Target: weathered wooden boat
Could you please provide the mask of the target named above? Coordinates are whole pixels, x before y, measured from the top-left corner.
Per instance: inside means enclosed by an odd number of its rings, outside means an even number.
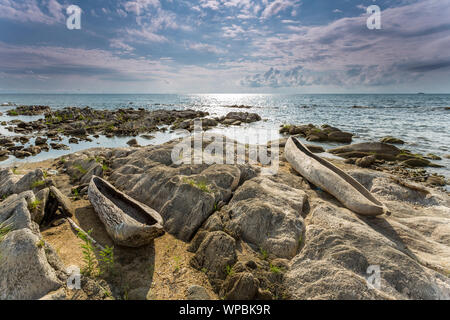
[[[303,176],[306,180],[329,193],[339,200],[344,206],[358,214],[369,216],[378,216],[387,213],[387,208],[370,193],[366,188],[353,178],[340,169],[336,167],[329,162],[315,155],[311,152],[296,138],[290,137],[285,147],[285,156],[287,160],[295,170]]]
[[[105,180],[93,175],[88,190],[88,197],[99,217],[105,226],[108,233],[116,244],[129,247],[139,247],[148,244],[154,239],[164,234],[163,225],[163,220],[160,214],[151,208],[121,192]]]

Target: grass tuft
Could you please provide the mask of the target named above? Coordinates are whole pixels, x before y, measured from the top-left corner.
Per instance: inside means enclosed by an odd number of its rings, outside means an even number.
[[[41,203],[41,201],[36,199],[36,200],[30,203],[28,207],[30,211],[31,210],[33,211],[36,210]]]
[[[195,180],[187,178],[184,178],[183,181],[185,183],[187,183],[194,187],[198,188],[199,189],[204,192],[210,193],[212,192],[208,185],[203,181],[196,182]]]
[[[43,180],[37,180],[39,181],[35,181],[30,185],[31,189],[39,188],[40,187],[45,185],[45,181]]]

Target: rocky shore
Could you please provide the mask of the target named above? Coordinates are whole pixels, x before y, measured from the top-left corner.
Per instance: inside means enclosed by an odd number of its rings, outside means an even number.
[[[428,173],[425,168],[430,167],[438,168],[442,166],[432,161],[439,161],[443,158],[433,154],[422,155],[413,153],[409,150],[397,147],[406,143],[398,138],[389,136],[381,138],[379,142],[371,142],[351,144],[353,133],[344,132],[337,128],[324,124],[319,128],[311,124],[307,125],[283,125],[280,130],[280,133],[288,136],[302,137],[311,142],[337,142],[347,144],[347,145],[327,150],[327,152],[338,156],[345,159],[345,163],[352,164],[364,168],[370,168],[379,171],[388,172],[409,180],[417,182],[424,182],[430,186],[439,187],[443,187],[449,183],[444,176]],[[325,150],[313,146],[311,151],[317,153],[325,152]],[[280,143],[285,143],[287,139],[283,139]]]
[[[450,299],[450,199],[449,194],[427,184],[429,177],[413,180],[411,174],[403,175],[395,167],[410,172],[414,170],[407,161],[418,157],[387,143],[342,146],[331,151],[348,160],[330,160],[360,182],[388,207],[391,215],[372,218],[359,216],[342,206],[336,199],[308,182],[295,172],[285,160],[281,142],[279,171],[272,175],[263,175],[261,165],[248,163],[229,165],[205,161],[201,164],[173,164],[171,151],[180,141],[174,140],[162,145],[108,149],[95,148],[36,164],[25,164],[16,168],[8,168],[0,170],[0,240],[0,299],[323,299]],[[115,246],[113,268],[103,272],[86,272],[86,260],[80,247],[83,243],[66,218],[71,218],[103,246],[114,246],[104,227],[87,199],[88,183],[93,175],[103,177],[121,191],[159,212],[164,220],[165,235],[146,247],[133,249]],[[51,114],[44,119],[11,128],[47,133],[60,129],[66,134],[82,137],[82,129],[94,134],[109,133],[108,128],[118,120],[114,133],[139,134],[152,132],[161,124],[190,129],[192,119],[201,118],[212,128],[215,123],[228,124],[255,121],[260,117],[245,113],[232,113],[221,119],[212,119],[194,111],[166,112],[156,121],[143,110],[107,112],[65,109]],[[288,134],[304,134],[322,139],[351,136],[328,126],[317,130],[309,126],[306,131],[289,130]],[[80,289],[71,290],[67,286],[70,265],[77,265],[84,271]],[[374,266],[379,268],[379,287],[368,286],[369,269]],[[94,269],[103,270],[104,256],[97,251],[93,260]],[[203,149],[217,139],[212,135],[204,135]],[[224,150],[234,150],[236,142],[226,140]],[[373,159],[370,165],[363,164],[369,156]]]
[[[1,126],[16,136],[0,136],[0,161],[5,161],[10,155],[20,159],[28,158],[50,150],[70,150],[69,146],[61,143],[64,137],[69,138],[69,144],[77,144],[83,141],[92,141],[91,136],[96,139],[101,135],[108,137],[135,137],[140,136],[151,140],[156,132],[163,132],[181,129],[193,132],[195,120],[202,124],[202,130],[206,131],[217,126],[238,126],[242,124],[260,121],[261,117],[255,113],[241,112],[231,112],[221,117],[212,117],[206,112],[191,110],[161,110],[149,111],[141,108],[137,109],[132,108],[113,110],[100,110],[89,108],[68,107],[60,110],[52,110],[47,106],[19,106],[6,112],[9,116],[34,115],[40,115],[44,118],[32,121],[25,121],[17,119],[2,122]]]

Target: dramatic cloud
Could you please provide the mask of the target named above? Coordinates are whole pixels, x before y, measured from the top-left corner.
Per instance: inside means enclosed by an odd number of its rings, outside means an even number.
[[[357,84],[371,86],[378,86],[415,80],[426,73],[436,71],[448,71],[450,56],[450,30],[446,17],[450,16],[450,3],[436,0],[418,2],[410,5],[385,10],[382,14],[383,30],[368,30],[365,26],[367,15],[350,18],[342,18],[324,26],[288,26],[287,28],[295,33],[264,39],[254,39],[254,46],[259,49],[252,55],[259,57],[267,56],[268,51],[273,59],[266,69],[242,79],[241,84],[250,87],[295,87],[315,85],[330,85],[351,86]]]
[[[338,3],[332,0],[314,1],[286,0],[124,0],[79,2],[83,10],[81,30],[68,30],[65,26],[67,0],[0,0],[0,28],[7,31],[0,34],[0,87],[4,91],[14,91],[37,88],[41,90],[74,90],[72,84],[76,83],[79,90],[94,88],[98,91],[121,90],[152,92],[292,92],[303,91],[320,92],[377,91],[424,91],[425,84],[430,90],[446,91],[450,86],[450,2],[439,0],[377,0],[376,4],[381,7],[381,30],[369,30],[366,23],[369,16],[365,9],[372,1],[349,0]]]

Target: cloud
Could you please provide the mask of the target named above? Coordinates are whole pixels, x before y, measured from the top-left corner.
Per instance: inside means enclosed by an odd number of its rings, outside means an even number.
[[[0,18],[17,21],[24,22],[42,23],[50,25],[52,24],[64,22],[65,18],[63,11],[63,7],[57,0],[52,0],[42,1],[42,5],[39,7],[37,0],[24,0],[20,1],[10,0],[0,0]],[[46,8],[49,14],[45,14],[40,7]]]
[[[214,45],[204,43],[194,42],[187,41],[186,43],[185,41],[185,46],[187,49],[202,52],[207,52],[217,54],[223,54],[227,52],[226,50],[221,49]]]
[[[149,30],[143,29],[125,29],[125,33],[132,38],[128,38],[127,41],[136,42],[166,42],[169,40],[164,36],[160,35]]]
[[[10,45],[0,42],[0,69],[10,77],[14,77],[27,78],[27,72],[31,71],[30,75],[38,75],[50,78],[57,78],[65,76],[88,76],[92,78],[107,74],[116,76],[116,81],[121,81],[126,78],[138,81],[150,79],[156,75],[161,76],[166,76],[170,74],[169,67],[163,64],[158,60],[154,60],[134,58],[122,58],[108,51],[96,49],[87,49],[69,48],[50,46],[20,46]]]
[[[242,27],[235,24],[230,25],[232,26],[226,26],[222,27],[223,35],[224,37],[229,38],[235,38],[239,36],[240,34],[245,33],[244,29]]]
[[[122,39],[111,39],[110,42],[110,47],[113,48],[121,50],[126,53],[132,52],[134,49],[133,47],[125,43],[126,42]]]
[[[135,0],[133,1],[127,1],[122,4],[124,8],[125,11],[129,13],[133,13],[138,16],[142,15],[143,14],[148,10],[153,7],[154,8],[159,8],[161,5],[159,1],[160,0]]]
[[[436,76],[443,77],[448,70],[450,58],[450,37],[448,19],[450,15],[450,2],[435,0],[426,0],[382,11],[382,30],[369,30],[366,26],[367,13],[351,18],[343,18],[322,26],[286,26],[292,33],[280,33],[275,36],[254,38],[252,44],[255,49],[252,55],[255,59],[260,59],[260,68],[242,78],[241,85],[251,87],[289,87],[319,85],[332,85],[350,87],[355,85],[366,86],[378,86],[413,82],[421,78]]]
[[[261,18],[266,19],[272,16],[276,15],[282,11],[289,9],[287,8],[292,8],[296,7],[299,3],[299,1],[295,0],[276,0],[272,2],[267,4],[261,15]],[[297,13],[295,12],[294,16]]]

